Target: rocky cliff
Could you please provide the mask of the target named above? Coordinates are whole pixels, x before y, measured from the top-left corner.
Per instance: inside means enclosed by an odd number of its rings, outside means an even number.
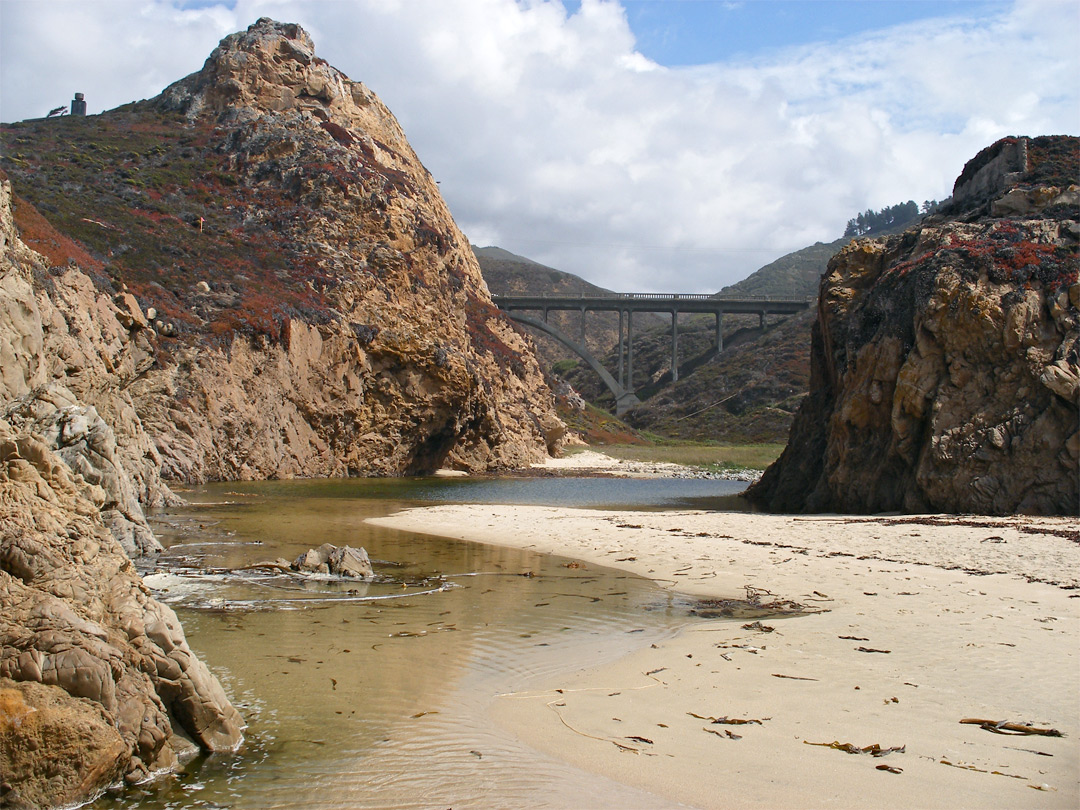
[[[97,289],[131,294],[134,319],[145,318],[155,346],[150,364],[127,389],[167,477],[189,481],[238,478],[427,473],[445,465],[471,470],[524,465],[557,449],[564,431],[527,339],[492,306],[475,258],[397,122],[375,95],[316,56],[311,38],[301,28],[264,19],[222,41],[199,72],[169,87],[157,98],[79,120],[28,122],[4,127],[5,167],[18,194],[88,252]],[[27,227],[23,238],[47,256],[53,245]]]
[[[1077,282],[1080,200],[1077,183],[1080,140],[1071,137],[1007,138],[983,151],[967,164],[955,187],[951,207],[901,235],[854,241],[833,259],[821,284],[811,357],[811,391],[797,414],[786,450],[747,497],[773,511],[878,511],[1076,514],[1080,509],[1080,416],[1080,286]]]
[[[175,614],[152,597],[119,544],[101,518],[101,489],[90,487],[39,438],[0,421],[0,639],[0,767],[4,781],[0,805],[22,807],[70,805],[90,797],[121,777],[134,782],[177,765],[179,757],[200,748],[211,751],[236,748],[241,743],[243,722],[214,677],[191,651]]]
[[[11,215],[9,183],[0,182],[0,526],[0,805],[14,807],[71,805],[87,799],[121,777],[136,782],[177,764],[179,757],[197,751],[230,749],[240,745],[243,722],[215,679],[189,649],[174,612],[151,597],[129,559],[160,548],[143,515],[140,500],[162,502],[172,497],[157,475],[158,456],[141,426],[127,390],[154,351],[123,294],[114,301],[96,291],[90,279],[76,268],[55,268],[19,240]],[[102,414],[125,426],[121,433],[114,432]],[[98,407],[84,403],[80,395],[98,402]]]

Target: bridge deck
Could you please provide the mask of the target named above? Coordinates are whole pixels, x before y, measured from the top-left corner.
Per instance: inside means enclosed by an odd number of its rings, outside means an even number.
[[[707,295],[685,294],[615,294],[604,296],[599,295],[559,296],[516,296],[496,295],[491,297],[496,306],[504,310],[546,310],[597,311],[707,313],[751,313],[792,314],[807,309],[813,299],[786,299],[763,297],[751,297],[729,298]]]

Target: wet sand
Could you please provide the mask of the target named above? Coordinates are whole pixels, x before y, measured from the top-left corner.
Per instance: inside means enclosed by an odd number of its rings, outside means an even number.
[[[699,512],[615,512],[537,507],[455,505],[415,509],[373,522],[409,530],[558,554],[647,576],[671,591],[703,598],[797,602],[804,615],[748,620],[696,619],[675,637],[602,667],[583,659],[579,673],[536,684],[529,692],[493,696],[492,717],[536,749],[681,804],[706,808],[856,808],[1079,807],[1080,797],[1080,558],[1074,520],[1053,518],[786,516]],[[996,734],[964,719],[1004,721],[1059,731],[1063,736]],[[877,757],[819,743],[898,750]]]

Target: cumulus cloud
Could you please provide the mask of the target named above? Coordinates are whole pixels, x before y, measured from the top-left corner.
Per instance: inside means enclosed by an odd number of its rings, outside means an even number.
[[[218,39],[264,15],[305,25],[322,56],[378,93],[398,116],[419,155],[437,178],[457,220],[475,244],[495,244],[618,290],[715,291],[788,251],[839,236],[847,219],[861,209],[946,196],[965,160],[1000,136],[1078,132],[1076,5],[1070,2],[1019,2],[980,20],[960,16],[902,26],[840,41],[778,51],[742,60],[688,68],[663,68],[639,54],[623,8],[610,0],[585,0],[573,14],[558,2],[498,0],[361,0],[320,4],[295,0],[239,0],[231,6],[179,7],[165,0],[56,3],[1,2],[3,61],[1,116],[4,120],[41,114],[69,98],[77,80],[95,110],[151,94],[199,67]]]

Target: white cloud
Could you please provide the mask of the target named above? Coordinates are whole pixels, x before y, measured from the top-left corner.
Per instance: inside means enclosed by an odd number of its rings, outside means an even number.
[[[612,1],[588,0],[572,15],[558,2],[499,0],[357,0],[350,2],[239,0],[232,9],[221,6],[182,10],[165,0],[65,3],[0,1],[3,55],[0,115],[4,120],[43,114],[81,88],[94,110],[151,95],[200,66],[218,39],[264,15],[305,25],[322,57],[375,90],[398,116],[418,153],[438,179],[458,222],[475,243],[493,243],[620,290],[714,291],[789,250],[837,237],[847,219],[860,209],[947,195],[964,162],[995,139],[1010,134],[1077,134],[1080,62],[1074,40],[1080,6],[1070,2],[1020,2],[998,17],[915,23],[838,42],[780,51],[737,63],[669,70],[638,54],[622,7]]]

